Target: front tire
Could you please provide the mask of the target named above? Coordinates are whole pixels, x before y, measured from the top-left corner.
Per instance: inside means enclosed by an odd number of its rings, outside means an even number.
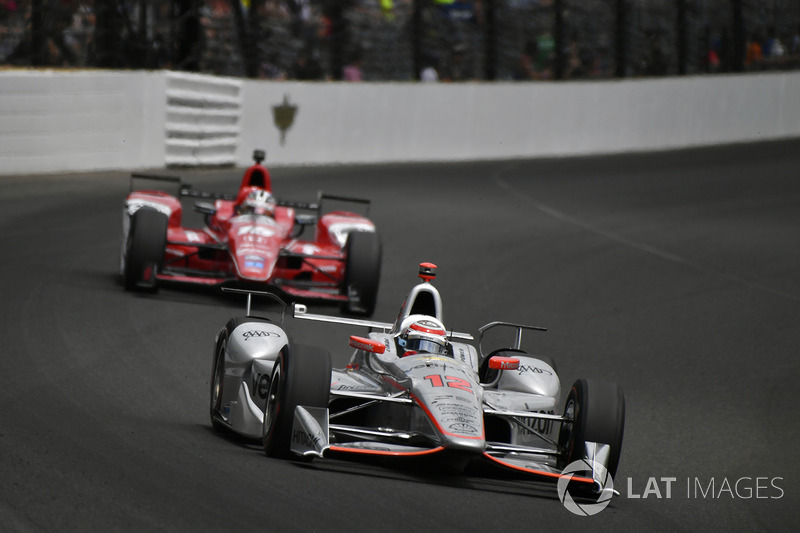
[[[376,232],[351,232],[347,239],[343,289],[348,298],[347,302],[343,304],[343,312],[371,317],[375,308],[380,277],[382,249],[380,238]]]
[[[266,402],[262,432],[262,442],[266,455],[273,457],[290,457],[291,435],[295,409],[298,405],[323,408],[327,407],[330,394],[331,370],[330,354],[326,351],[315,347],[300,345],[292,345],[285,348],[279,355],[273,370]]]
[[[580,378],[573,384],[565,404],[564,414],[573,418],[572,422],[563,422],[559,435],[559,449],[561,453],[558,467],[562,469],[572,462],[583,458],[585,442],[595,442],[610,445],[610,453],[607,469],[612,478],[615,476],[619,462],[624,431],[625,403],[623,391],[617,384]]]
[[[226,345],[224,337],[217,345],[217,350],[216,350],[212,367],[210,398],[210,419],[213,429],[218,432],[223,432],[228,430],[227,426],[222,420],[221,408],[224,378],[225,372],[224,362],[225,348]]]
[[[158,285],[156,275],[162,269],[167,237],[168,219],[166,215],[150,208],[140,208],[131,216],[130,225],[124,244],[122,273],[125,290],[148,290],[154,292],[158,290]]]

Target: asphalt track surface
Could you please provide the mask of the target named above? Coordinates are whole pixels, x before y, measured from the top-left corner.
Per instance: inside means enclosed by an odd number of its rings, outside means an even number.
[[[384,244],[384,260],[376,319],[392,321],[423,260],[437,263],[447,327],[468,332],[493,319],[547,326],[550,331],[524,339],[557,361],[564,389],[581,376],[621,383],[627,399],[626,432],[616,486],[621,495],[595,517],[577,517],[563,508],[552,485],[439,474],[340,461],[315,461],[309,465],[266,458],[258,443],[214,434],[207,418],[213,335],[229,318],[244,311],[240,301],[205,292],[167,288],[152,296],[124,292],[117,276],[122,201],[129,183],[125,173],[0,178],[0,261],[2,354],[0,361],[0,529],[6,531],[531,531],[539,529],[648,531],[796,531],[800,518],[800,426],[797,396],[800,391],[800,140],[663,153],[591,158],[476,163],[273,169],[273,189],[284,199],[313,200],[318,190],[368,197]],[[348,328],[287,320],[294,337],[330,348],[338,367],[348,358]],[[181,171],[196,188],[232,192],[240,180],[241,170]]]

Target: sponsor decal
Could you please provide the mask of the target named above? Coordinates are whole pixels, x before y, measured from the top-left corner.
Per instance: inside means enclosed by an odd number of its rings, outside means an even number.
[[[554,421],[546,419],[540,419],[530,418],[524,420],[528,427],[520,429],[520,434],[532,434],[535,432],[546,434],[552,430]],[[537,412],[544,414],[554,414],[553,410],[546,411],[544,410],[540,410]]]
[[[505,359],[495,358],[496,363],[494,364],[499,364],[499,370],[512,370],[518,368],[518,360],[514,359]]]
[[[202,242],[202,238],[194,231],[189,230],[185,230],[185,237],[188,243],[189,242]]]
[[[236,234],[237,236],[248,235],[253,235],[267,237],[271,237],[275,235],[275,230],[269,227],[262,225],[243,225],[239,227],[238,226]]]
[[[465,434],[474,434],[478,433],[479,429],[469,424],[458,422],[460,423],[454,423],[449,425],[449,429],[456,433]]]
[[[250,255],[246,255],[244,258],[244,268],[251,268],[262,269],[264,268],[265,260],[263,257]]]
[[[251,330],[243,333],[242,335],[246,342],[252,338],[277,337],[280,337],[280,333],[261,330]]]
[[[467,380],[453,376],[444,376],[444,380],[441,375],[435,374],[424,376],[423,379],[428,380],[430,385],[433,387],[443,387],[445,386],[460,389],[473,394],[473,392],[471,385]]]
[[[320,252],[321,250],[317,245],[311,244],[304,243],[304,244],[293,247],[294,251],[301,254],[308,255],[314,255]]]
[[[354,385],[348,385],[334,384],[336,390],[345,391],[368,391],[373,389],[373,387]]]
[[[521,365],[517,368],[519,375],[530,372],[531,373],[542,374],[546,374],[553,375],[553,372],[545,368],[541,368],[529,365]]]
[[[321,441],[321,436],[316,435],[312,435],[302,430],[294,430],[292,434],[292,439],[293,443],[309,448],[316,448],[317,443]]]

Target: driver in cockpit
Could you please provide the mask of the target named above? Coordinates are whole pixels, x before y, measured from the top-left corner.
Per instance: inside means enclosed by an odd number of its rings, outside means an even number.
[[[269,216],[275,218],[275,209],[276,203],[272,195],[267,190],[253,188],[239,205],[237,205],[235,210],[237,215],[248,214],[253,214]]]
[[[447,334],[443,324],[437,318],[421,315],[411,315],[405,319],[400,329],[401,332],[396,341],[400,348],[399,352],[403,357],[419,353],[427,353],[431,354],[449,356]]]

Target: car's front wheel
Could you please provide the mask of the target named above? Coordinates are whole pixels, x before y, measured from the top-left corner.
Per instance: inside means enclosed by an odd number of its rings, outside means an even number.
[[[225,339],[223,338],[217,344],[212,367],[210,397],[210,419],[212,426],[215,431],[224,431],[228,429],[222,419],[221,409],[225,367]]]
[[[290,456],[291,436],[295,409],[298,405],[323,408],[327,408],[330,391],[331,373],[331,363],[330,354],[326,351],[315,347],[300,345],[292,345],[284,348],[280,353],[273,368],[265,408],[262,432],[262,441],[266,455],[274,457],[286,457]]]
[[[348,236],[345,250],[346,254],[343,287],[344,292],[348,299],[343,305],[342,310],[346,313],[371,316],[375,308],[380,277],[382,249],[380,239],[376,232],[351,232]]]
[[[559,468],[563,468],[574,461],[582,459],[586,441],[610,445],[607,470],[613,479],[618,468],[624,431],[625,405],[623,390],[617,384],[595,380],[579,379],[573,385],[568,395],[565,405],[564,414],[570,421],[562,423],[559,435],[559,447],[560,453]]]
[[[162,267],[166,245],[168,221],[167,216],[156,210],[149,208],[140,208],[131,216],[130,225],[123,247],[122,269],[123,283],[126,290],[142,290],[157,291],[158,285],[156,276]]]

